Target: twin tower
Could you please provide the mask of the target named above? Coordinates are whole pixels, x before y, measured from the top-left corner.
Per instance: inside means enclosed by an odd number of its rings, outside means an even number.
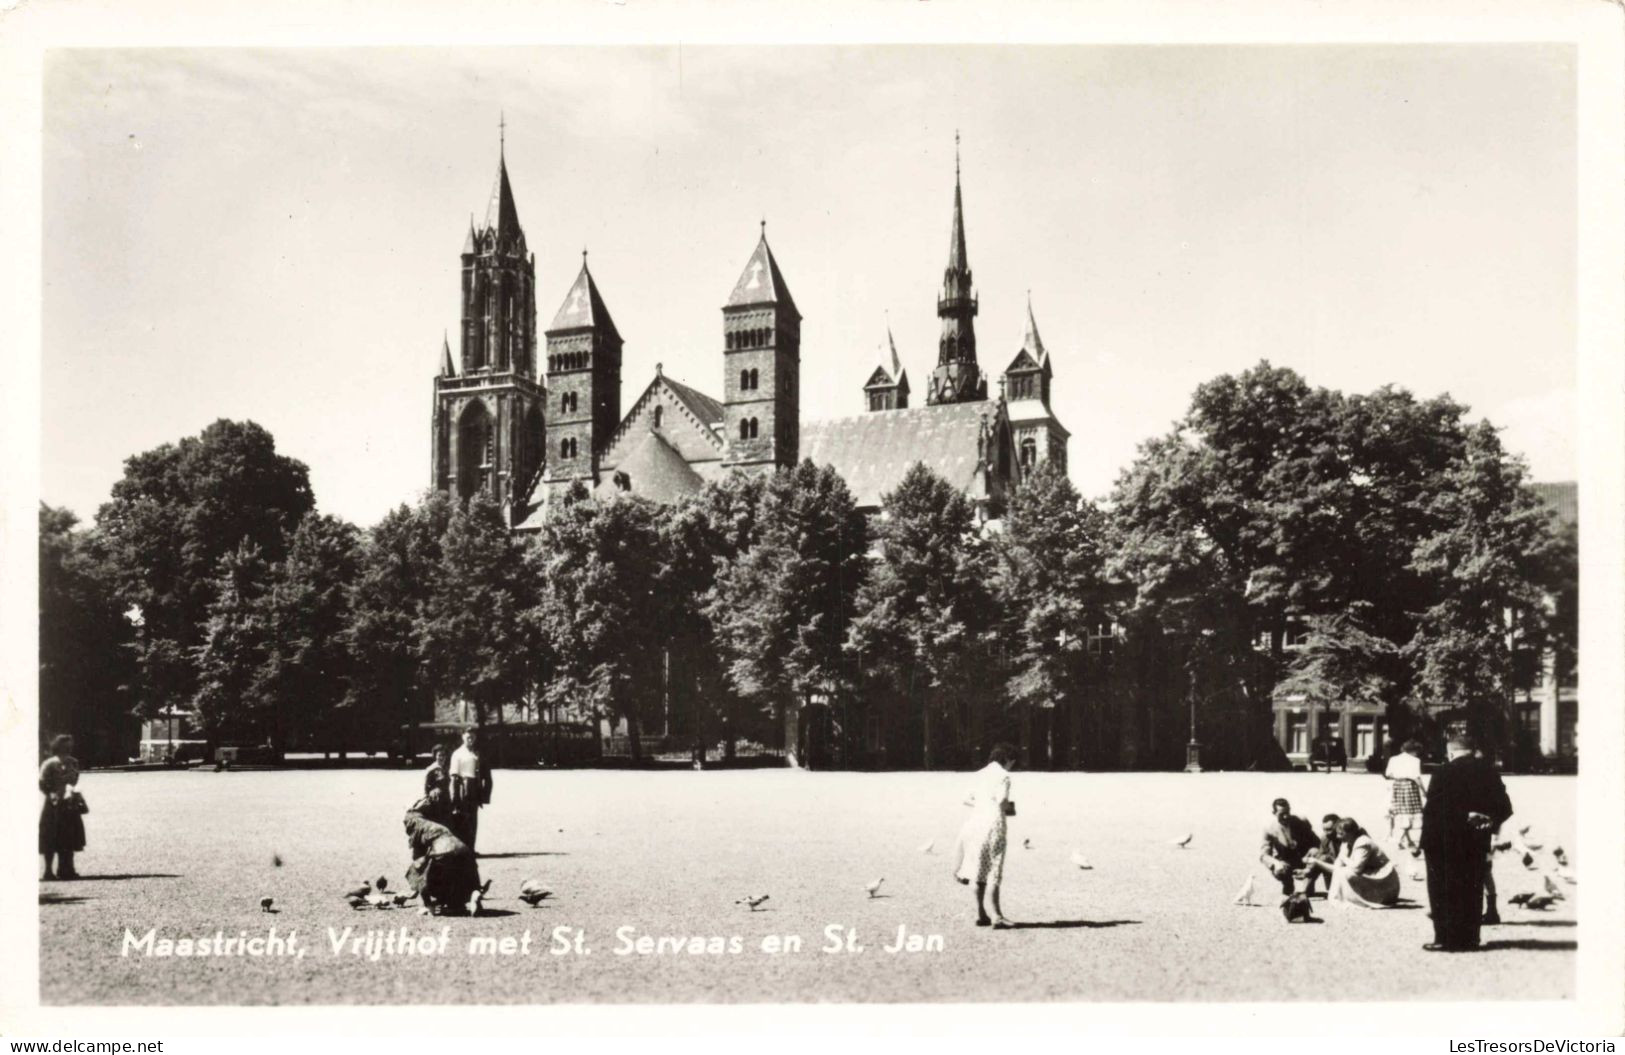
[[[535,261],[521,228],[503,156],[482,225],[470,225],[461,254],[462,314],[457,357],[447,338],[434,387],[432,485],[461,499],[483,490],[498,498],[514,526],[531,526],[546,497],[579,480],[591,490],[604,486],[631,486],[632,464],[676,487],[679,476],[690,485],[736,468],[764,473],[795,464],[802,451],[799,372],[801,316],[763,232],[723,307],[723,397],[720,401],[658,375],[623,418],[621,338],[585,261],[545,334],[545,385],[537,358]],[[974,320],[978,307],[966,254],[957,165],[949,260],[937,306],[942,325],[938,362],[928,381],[927,406],[987,402],[987,379],[977,361]],[[865,390],[872,411],[907,408],[907,384],[893,357],[893,369],[873,376]],[[1016,421],[1004,413],[1002,395],[996,413],[1007,435]]]

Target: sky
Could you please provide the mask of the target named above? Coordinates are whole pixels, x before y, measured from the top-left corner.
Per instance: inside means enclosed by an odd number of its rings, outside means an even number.
[[[538,324],[545,329],[579,269],[582,249],[625,343],[623,406],[630,406],[656,369],[714,395],[721,392],[721,307],[754,247],[761,221],[801,313],[803,417],[859,413],[864,383],[889,327],[919,400],[936,355],[935,301],[948,251],[957,129],[982,366],[996,378],[1020,346],[1028,296],[1055,369],[1053,411],[1070,432],[1070,476],[1087,496],[1104,496],[1143,440],[1167,431],[1201,381],[1267,360],[1344,392],[1394,384],[1426,397],[1447,392],[1496,424],[1540,481],[1576,478],[1576,66],[1567,45],[923,46],[58,50],[47,55],[44,110],[42,499],[91,519],[131,454],[196,433],[216,418],[254,419],[309,468],[319,508],[366,526],[429,485],[432,388],[444,332],[457,333],[461,248],[471,212],[483,216],[497,167],[499,122],[520,219],[536,261]]]

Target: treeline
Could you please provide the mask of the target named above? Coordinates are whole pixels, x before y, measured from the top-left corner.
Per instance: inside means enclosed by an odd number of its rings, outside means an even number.
[[[1424,401],[1394,387],[1348,397],[1266,364],[1203,384],[1171,432],[1144,444],[1105,502],[1084,501],[1064,475],[1040,467],[985,526],[963,494],[918,465],[867,519],[834,470],[805,463],[767,479],[732,475],[671,506],[628,495],[601,502],[574,488],[535,534],[514,535],[488,498],[458,504],[439,493],[395,510],[366,532],[316,511],[304,465],[280,455],[259,426],[220,421],[196,436],[134,457],[87,532],[64,511],[41,508],[41,732],[72,731],[89,744],[125,716],[186,712],[209,741],[266,743],[277,749],[373,749],[447,700],[466,701],[476,720],[623,720],[637,754],[640,735],[659,730],[709,745],[739,737],[795,744],[801,757],[841,765],[959,766],[995,739],[1020,739],[1033,763],[1094,768],[1177,766],[1194,707],[1210,763],[1238,767],[1277,762],[1269,705],[1278,691],[1382,704],[1398,737],[1450,713],[1508,747],[1510,698],[1543,650],[1574,662],[1575,543],[1526,485],[1525,467],[1448,396]]]

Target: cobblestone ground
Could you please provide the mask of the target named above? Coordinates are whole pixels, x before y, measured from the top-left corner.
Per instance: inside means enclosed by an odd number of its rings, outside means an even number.
[[[1268,876],[1257,863],[1258,834],[1278,793],[1303,815],[1350,814],[1381,835],[1387,795],[1382,779],[1364,774],[1017,774],[1003,907],[1021,930],[975,929],[970,892],[950,880],[950,848],[964,812],[965,775],[750,772],[497,772],[494,803],[481,817],[481,871],[494,881],[487,918],[438,920],[407,910],[354,912],[341,893],[362,878],[386,874],[397,887],[407,863],[400,816],[420,785],[417,772],[405,771],[90,774],[82,785],[94,806],[80,882],[41,885],[41,998],[46,1004],[242,1004],[1061,1000],[1556,999],[1574,995],[1577,886],[1550,912],[1503,908],[1504,925],[1486,930],[1487,951],[1449,958],[1421,951],[1430,934],[1423,884],[1405,877],[1405,907],[1377,913],[1315,903],[1321,925],[1288,927],[1276,910],[1229,903],[1248,874],[1268,900]],[[1575,782],[1568,778],[1508,778],[1517,818],[1546,849],[1561,843],[1574,863]],[[263,936],[296,932],[303,958],[123,956],[124,936]],[[330,935],[405,929],[437,937],[450,927],[444,954],[369,957],[333,952]],[[721,952],[632,951],[617,935],[720,938]],[[1495,869],[1503,898],[1540,884],[1540,878],[1503,854]],[[886,952],[902,926],[909,934],[941,936],[940,951]],[[537,876],[555,895],[533,910],[516,899],[520,882]],[[514,952],[469,952],[471,938],[514,938]],[[772,937],[802,939],[799,953],[762,951]],[[734,904],[743,894],[770,896],[756,912]],[[1069,859],[1076,848],[1094,867],[1080,871]],[[553,955],[555,930],[572,952]],[[275,915],[260,912],[263,896],[274,897]],[[864,887],[883,876],[878,898]],[[1187,850],[1170,842],[1190,832]]]

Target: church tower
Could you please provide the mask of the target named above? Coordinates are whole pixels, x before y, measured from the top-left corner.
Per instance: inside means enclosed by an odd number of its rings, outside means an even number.
[[[797,462],[800,438],[799,391],[799,313],[765,237],[765,220],[761,237],[724,307],[724,438],[727,445],[724,467],[771,473],[777,468],[793,466]]]
[[[584,250],[582,267],[546,333],[547,372],[549,381],[546,449],[548,465],[546,477],[549,489],[582,479],[590,491],[598,482],[599,460],[621,420],[621,379],[623,342],[592,277]]]
[[[885,344],[881,348],[877,361],[864,387],[866,412],[874,412],[908,408],[908,400],[910,389],[905,369],[901,365],[892,334],[888,326]]]
[[[959,166],[958,137],[956,132],[955,191],[948,263],[945,270],[943,288],[937,302],[937,312],[941,320],[938,364],[930,376],[927,394],[927,405],[969,402],[987,399],[987,382],[977,362],[974,320],[980,306],[974,293],[966,248]]]
[[[441,369],[435,380],[433,486],[463,500],[480,490],[491,492],[508,510],[511,523],[520,516],[542,471],[545,393],[537,378],[533,255],[527,249],[505,164],[505,150],[500,150],[498,171],[482,227],[471,221],[462,252],[462,316],[459,354],[455,361],[448,341],[443,342]]]
[[[1055,417],[1051,404],[1051,386],[1053,375],[1050,357],[1042,341],[1034,318],[1029,294],[1026,321],[1021,347],[1005,371],[1002,386],[1008,402],[1008,413],[1019,462],[1024,473],[1040,464],[1053,463],[1064,473],[1067,467],[1067,442],[1070,434]]]

